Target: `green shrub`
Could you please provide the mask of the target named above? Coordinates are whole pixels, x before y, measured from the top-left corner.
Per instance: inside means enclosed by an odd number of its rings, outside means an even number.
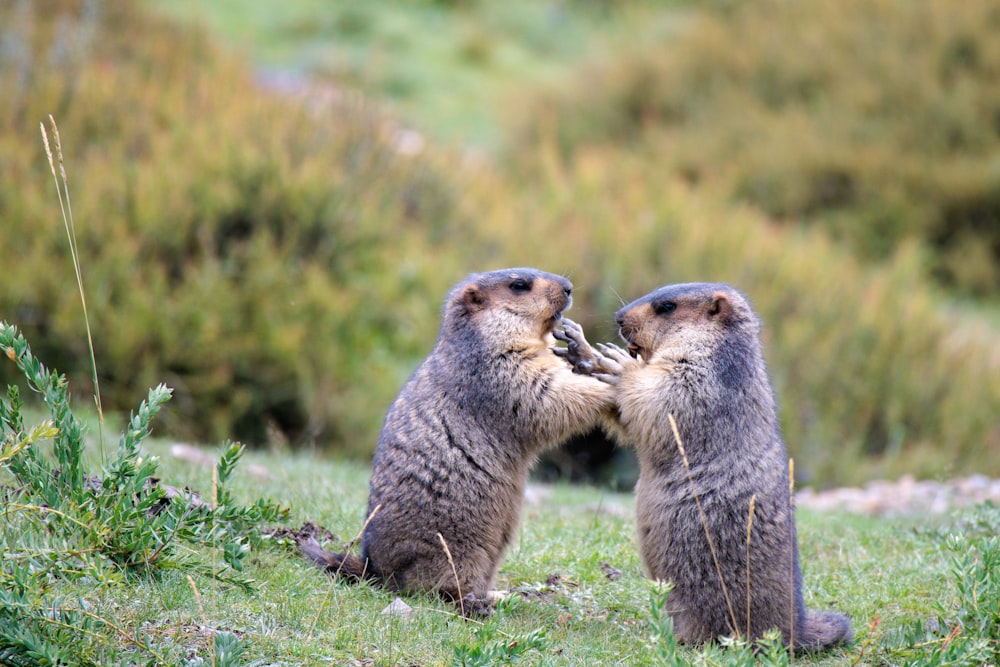
[[[442,297],[467,271],[526,264],[566,274],[576,283],[574,311],[596,341],[615,337],[612,315],[619,305],[670,281],[726,280],[747,292],[765,322],[765,342],[787,440],[800,472],[822,485],[908,472],[934,476],[972,471],[1000,474],[1000,351],[994,324],[948,306],[925,278],[937,261],[923,243],[891,243],[883,267],[858,260],[819,230],[786,226],[716,196],[743,158],[726,141],[757,141],[751,122],[764,117],[764,105],[740,104],[743,133],[724,123],[704,136],[693,131],[700,115],[681,128],[659,122],[641,137],[648,147],[579,142],[569,158],[560,135],[546,135],[499,168],[465,162],[429,149],[418,155],[400,155],[381,114],[364,104],[288,99],[260,89],[243,67],[210,45],[204,35],[149,18],[134,4],[50,2],[0,5],[0,30],[11,58],[0,59],[0,78],[17,94],[0,96],[0,117],[11,130],[0,135],[0,216],[6,221],[0,247],[7,279],[0,284],[0,311],[23,326],[40,354],[52,361],[86,392],[91,371],[57,203],[38,137],[38,121],[55,111],[62,133],[105,409],[126,410],[131,397],[164,379],[175,391],[159,419],[171,437],[216,441],[234,437],[259,445],[269,434],[357,455],[370,455],[384,411],[407,376],[434,343]],[[795,199],[808,190],[781,143],[771,142],[778,163],[791,165],[795,178],[758,168],[756,189]],[[846,184],[857,157],[846,151],[818,186],[827,202],[854,202],[858,189]],[[723,40],[725,23],[710,16],[689,20],[680,43]],[[902,190],[890,188],[872,211],[896,224],[909,201]],[[804,154],[825,135],[792,131],[814,121],[797,111],[785,142]],[[558,118],[557,130],[569,132],[572,123],[620,107],[594,102]],[[642,94],[666,94],[652,59]],[[816,13],[843,31],[852,24],[821,2]],[[873,174],[887,165],[874,144],[861,163]],[[731,24],[749,21],[739,9]]]
[[[451,235],[453,182],[441,176],[437,157],[399,155],[386,119],[360,101],[284,100],[260,88],[246,68],[218,50],[199,31],[183,30],[145,15],[136,3],[81,2],[6,3],[0,9],[0,38],[13,55],[0,60],[0,119],[6,130],[0,138],[0,217],[6,222],[0,245],[6,279],[0,287],[0,312],[21,325],[43,355],[65,370],[78,386],[87,387],[89,361],[81,344],[81,318],[57,202],[38,135],[38,122],[54,113],[62,133],[80,253],[106,409],[125,410],[132,395],[164,379],[174,387],[174,399],[161,420],[175,437],[212,441],[233,437],[262,444],[270,430],[294,441],[330,444],[356,454],[369,452],[386,405],[433,338],[442,296],[458,274],[459,257],[443,254],[440,240]]]
[[[13,326],[0,321],[0,351],[26,379],[30,389],[42,396],[51,417],[30,429],[25,426],[24,408],[17,385],[8,386],[6,400],[0,399],[0,467],[14,482],[2,489],[4,502],[0,525],[0,592],[0,658],[4,664],[103,664],[101,643],[110,633],[123,634],[114,621],[89,612],[86,599],[68,600],[58,594],[61,582],[87,580],[98,588],[121,585],[128,578],[153,576],[165,570],[177,570],[212,578],[250,591],[253,582],[241,574],[252,542],[260,543],[259,525],[281,519],[288,511],[262,499],[249,507],[236,503],[226,485],[243,451],[242,445],[230,444],[217,463],[212,496],[206,500],[158,483],[158,459],[144,455],[140,445],[150,432],[152,419],[171,395],[163,384],[151,390],[121,435],[116,455],[105,460],[100,476],[86,473],[84,461],[84,428],[71,409],[66,379],[42,365]],[[135,637],[131,644],[158,659],[154,648]],[[216,638],[216,646],[236,650],[233,642]]]
[[[971,472],[1000,473],[1000,422],[1000,342],[993,327],[979,316],[949,308],[923,277],[924,255],[915,245],[902,246],[883,266],[874,267],[855,259],[820,231],[778,227],[753,210],[734,208],[665,178],[643,156],[616,148],[581,148],[572,160],[562,161],[543,145],[536,165],[526,165],[521,180],[482,186],[483,224],[496,232],[502,255],[564,272],[575,282],[575,307],[569,314],[588,329],[591,340],[617,340],[612,314],[621,305],[667,283],[708,280],[729,282],[746,292],[762,319],[766,355],[778,397],[784,433],[802,479],[824,486],[910,472],[929,477]],[[501,208],[484,203],[502,200],[511,186],[522,195]],[[524,238],[552,240],[525,245]]]
[[[498,637],[496,629],[489,622],[483,626],[474,630],[475,642],[454,646],[454,655],[452,663],[454,667],[485,667],[497,665],[512,665],[521,657],[534,650],[545,651],[547,643],[544,630],[536,629],[522,636],[512,637],[506,634]]]
[[[819,0],[797,3],[768,0],[749,3],[720,3],[718,10],[703,9],[678,16],[677,37],[632,48],[605,64],[587,67],[575,89],[554,92],[529,110],[525,140],[554,135],[564,151],[593,142],[625,142],[648,151],[660,173],[720,187],[727,196],[756,205],[776,219],[820,223],[865,256],[885,259],[912,237],[931,247],[928,270],[945,284],[977,296],[996,296],[1000,290],[1000,71],[1000,7],[988,0],[954,3],[947,0]]]

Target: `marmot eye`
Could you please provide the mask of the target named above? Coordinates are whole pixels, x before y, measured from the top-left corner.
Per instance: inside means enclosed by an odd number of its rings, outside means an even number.
[[[662,302],[657,302],[653,304],[653,310],[656,315],[666,315],[672,313],[676,308],[676,303],[669,301]]]
[[[509,284],[509,288],[513,291],[518,292],[523,292],[531,290],[531,285],[526,280],[520,279],[516,279]]]

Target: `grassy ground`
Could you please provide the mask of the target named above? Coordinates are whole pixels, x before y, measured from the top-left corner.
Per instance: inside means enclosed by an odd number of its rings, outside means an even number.
[[[635,546],[631,496],[587,488],[540,488],[541,500],[527,505],[520,532],[502,567],[500,586],[522,592],[485,623],[460,620],[447,605],[429,597],[406,598],[414,613],[407,619],[381,614],[394,597],[373,587],[338,584],[281,545],[267,545],[250,558],[247,574],[258,581],[252,594],[167,571],[161,578],[115,590],[65,590],[67,596],[83,595],[96,612],[115,618],[122,628],[136,630],[156,641],[163,657],[177,662],[208,653],[211,633],[222,630],[236,634],[245,648],[239,664],[287,664],[436,665],[463,664],[503,664],[503,657],[527,647],[520,664],[572,665],[659,664],[648,623],[652,585],[642,576]],[[799,512],[799,525],[808,607],[834,607],[852,614],[859,642],[853,647],[818,656],[798,656],[796,663],[815,665],[884,664],[890,653],[879,645],[894,629],[931,618],[956,595],[941,537],[969,521],[955,516],[937,527],[917,527],[910,521]],[[261,494],[290,505],[290,525],[313,519],[335,532],[338,543],[352,538],[363,522],[368,467],[357,463],[337,463],[301,455],[248,454],[232,487],[241,500],[251,501]],[[210,471],[170,457],[166,442],[152,442],[150,451],[162,455],[164,481],[174,484],[183,479],[200,491],[211,487]],[[614,581],[603,572],[602,562],[622,571]],[[681,654],[694,663],[699,653],[686,650]],[[264,477],[253,473],[261,468],[269,471]]]

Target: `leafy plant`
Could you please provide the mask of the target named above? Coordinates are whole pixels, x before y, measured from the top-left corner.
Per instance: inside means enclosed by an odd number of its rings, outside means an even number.
[[[962,516],[959,523],[942,532],[936,529],[926,531],[931,538],[939,541],[948,556],[947,572],[954,586],[953,593],[937,601],[937,614],[927,618],[910,618],[898,625],[881,630],[865,643],[875,647],[874,653],[883,655],[893,663],[913,667],[937,667],[945,665],[969,665],[997,664],[1000,654],[1000,540],[995,533],[1000,522],[1000,511],[991,503],[984,503]]]
[[[965,665],[972,667],[989,663],[989,659],[994,653],[988,640],[980,636],[966,634],[961,624],[941,626],[938,621],[928,622],[914,619],[896,628],[889,629],[881,636],[878,647],[878,653],[893,657],[894,663],[911,667],[938,667],[946,665]]]
[[[526,634],[513,637],[509,636],[498,636],[498,632],[492,623],[488,622],[474,630],[476,641],[470,644],[462,644],[455,647],[453,663],[456,667],[487,667],[493,665],[511,665],[526,654],[534,650],[543,650],[546,645],[545,631],[539,628]]]
[[[649,606],[649,617],[648,621],[651,631],[651,639],[656,647],[659,657],[663,662],[668,663],[676,658],[679,647],[677,640],[673,633],[673,619],[667,611],[666,603],[670,592],[671,586],[669,582],[656,582],[650,591]]]
[[[107,632],[122,633],[109,621],[88,612],[85,599],[69,600],[47,593],[52,581],[89,579],[99,586],[117,586],[130,577],[153,576],[167,569],[196,573],[250,591],[253,581],[240,574],[251,543],[259,539],[258,526],[263,522],[283,519],[287,511],[264,499],[246,507],[236,501],[226,486],[243,451],[242,445],[229,443],[215,470],[216,487],[210,500],[165,486],[156,478],[158,459],[144,456],[141,446],[160,407],[171,397],[164,384],[152,389],[128,423],[120,438],[117,455],[108,461],[99,475],[86,473],[84,462],[84,427],[71,409],[66,378],[46,368],[32,353],[26,339],[11,325],[0,321],[0,352],[21,371],[30,389],[42,396],[51,417],[28,430],[24,422],[24,407],[17,385],[8,387],[6,400],[0,400],[3,445],[0,451],[0,467],[9,473],[14,484],[3,489],[5,501],[0,523],[0,543],[5,553],[0,572],[0,649],[9,664],[98,664],[88,648]],[[229,643],[225,654],[234,655],[237,644]],[[136,647],[153,651],[137,639]]]
[[[957,608],[959,619],[966,631],[990,640],[998,649],[1000,640],[1000,536],[995,535],[967,540],[955,534],[947,542],[947,547],[952,553],[952,573],[956,581],[958,595]]]
[[[203,658],[197,657],[184,662],[182,667],[204,667],[208,665],[212,667],[236,667],[242,664],[240,659],[246,648],[245,643],[237,636],[228,632],[217,632],[213,638],[214,648],[212,661],[207,661]]]

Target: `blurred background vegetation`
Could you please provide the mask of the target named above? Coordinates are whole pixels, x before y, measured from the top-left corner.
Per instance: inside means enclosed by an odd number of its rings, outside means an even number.
[[[68,373],[79,403],[92,392],[83,321],[58,204],[37,125],[51,113],[60,124],[105,409],[125,409],[160,380],[176,389],[160,423],[170,437],[212,442],[231,437],[256,445],[313,447],[346,456],[370,456],[385,408],[436,337],[441,299],[469,271],[525,264],[564,273],[576,283],[574,316],[597,341],[615,338],[612,315],[619,304],[672,281],[725,280],[748,292],[765,323],[765,343],[788,445],[804,482],[825,486],[908,472],[933,477],[1000,470],[1000,6],[988,0],[841,0],[657,3],[640,0],[390,0],[378,3],[326,1],[9,0],[0,4],[0,317],[20,326],[40,358]],[[571,456],[550,458],[549,469],[577,475]],[[599,442],[574,449],[577,461],[606,452]],[[630,473],[611,466],[599,474],[626,484]]]

